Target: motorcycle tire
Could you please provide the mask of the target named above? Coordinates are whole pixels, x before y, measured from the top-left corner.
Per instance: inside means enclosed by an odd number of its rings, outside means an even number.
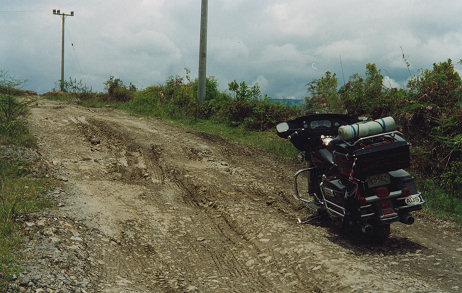
[[[390,224],[387,224],[379,223],[375,225],[374,224],[374,229],[372,235],[372,239],[370,239],[376,243],[382,243],[389,238],[390,234]]]

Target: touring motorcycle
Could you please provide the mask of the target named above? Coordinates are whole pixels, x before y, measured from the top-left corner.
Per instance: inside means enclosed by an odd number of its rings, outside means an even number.
[[[405,140],[403,134],[396,129],[395,122],[391,116],[371,121],[362,120],[343,114],[308,114],[276,125],[278,135],[290,141],[301,153],[301,160],[309,163],[309,167],[299,170],[294,177],[295,198],[305,203],[307,207],[332,218],[340,219],[343,227],[350,231],[366,234],[376,240],[382,241],[389,237],[391,223],[398,221],[410,225],[415,221],[411,212],[421,209],[425,201],[417,190],[414,177],[403,169],[410,167],[410,143]],[[305,185],[303,195],[300,188],[302,180]]]

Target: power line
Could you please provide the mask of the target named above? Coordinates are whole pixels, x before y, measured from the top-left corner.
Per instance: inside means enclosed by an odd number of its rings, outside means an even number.
[[[75,44],[76,44],[75,40],[73,39],[73,35],[71,30],[70,30],[68,26],[67,33],[68,37],[71,43],[72,51],[74,57],[77,63],[78,67],[79,71],[80,69],[80,74],[83,75],[83,71],[79,60]]]
[[[0,13],[36,13],[38,11],[45,11],[45,10],[0,10]],[[49,10],[46,10],[46,12],[47,11]]]

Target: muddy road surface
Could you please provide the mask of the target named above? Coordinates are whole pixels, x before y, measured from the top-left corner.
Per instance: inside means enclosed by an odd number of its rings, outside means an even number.
[[[450,223],[417,213],[415,225],[393,224],[391,238],[380,246],[343,235],[337,225],[317,220],[309,224],[297,224],[297,218],[308,218],[311,214],[292,198],[292,177],[300,164],[281,160],[256,148],[228,142],[216,136],[181,128],[154,118],[135,117],[112,109],[89,109],[69,104],[40,99],[31,109],[29,124],[38,141],[38,152],[48,164],[53,176],[63,184],[54,194],[59,205],[56,209],[24,219],[29,244],[25,244],[26,270],[18,279],[22,290],[49,292],[383,292],[462,292],[462,238],[460,232]]]

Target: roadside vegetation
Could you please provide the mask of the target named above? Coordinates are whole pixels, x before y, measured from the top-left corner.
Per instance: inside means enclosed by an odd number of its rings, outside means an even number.
[[[295,117],[303,112],[302,109],[279,102],[272,101],[270,97],[262,95],[258,85],[249,86],[246,82],[240,82],[234,81],[229,84],[229,92],[223,92],[218,89],[218,82],[214,77],[207,78],[205,102],[199,106],[197,102],[198,81],[190,79],[189,72],[186,68],[186,76],[170,76],[164,85],[154,85],[138,91],[130,82],[127,86],[119,79],[112,76],[105,82],[105,93],[94,93],[81,83],[71,79],[65,83],[65,92],[55,91],[44,93],[44,97],[55,100],[75,102],[83,106],[92,107],[100,107],[109,106],[123,110],[133,114],[145,116],[158,117],[187,126],[196,130],[219,135],[227,139],[241,142],[260,147],[275,154],[293,158],[298,154],[295,149],[274,135],[274,126],[281,121]]]
[[[72,100],[84,106],[100,107],[108,105],[139,115],[160,117],[198,130],[216,134],[229,139],[259,146],[272,153],[289,158],[296,157],[296,150],[288,143],[278,138],[274,132],[274,126],[279,122],[293,118],[307,110],[317,112],[346,113],[357,116],[366,116],[374,119],[387,116],[393,116],[408,139],[413,145],[412,152],[413,173],[418,179],[419,184],[427,202],[426,209],[441,216],[448,217],[462,224],[462,135],[460,131],[462,124],[462,81],[451,60],[433,64],[432,70],[426,70],[410,78],[406,88],[389,88],[384,86],[384,77],[375,64],[367,64],[365,74],[354,74],[347,83],[339,87],[335,73],[327,72],[320,78],[307,83],[308,94],[304,107],[291,106],[274,100],[262,94],[258,85],[249,85],[245,82],[232,81],[228,85],[228,90],[223,92],[218,89],[218,82],[214,77],[207,78],[205,103],[197,105],[197,80],[192,80],[187,69],[185,76],[171,76],[164,84],[151,86],[139,91],[131,83],[127,85],[117,78],[111,76],[105,84],[106,93],[94,93],[80,82],[71,79],[65,83],[67,92],[51,92],[44,95],[49,98],[60,100]]]
[[[383,86],[384,78],[375,64],[367,64],[365,75],[355,74],[345,85],[338,88],[336,75],[328,72],[322,77],[309,83],[308,87],[310,96],[306,98],[307,107],[311,109],[320,109],[327,112],[343,112],[358,116],[367,116],[374,119],[387,116],[393,116],[412,145],[412,161],[413,173],[418,179],[420,187],[424,194],[427,209],[439,215],[448,217],[462,224],[462,81],[451,60],[447,61],[433,64],[433,68],[410,78],[406,89],[387,88]]]
[[[35,139],[30,135],[24,119],[28,112],[27,103],[22,101],[18,96],[30,92],[15,88],[21,83],[11,78],[4,72],[0,70],[0,292],[6,290],[8,284],[21,269],[17,264],[18,257],[15,253],[21,242],[18,230],[17,218],[26,213],[38,210],[50,204],[43,197],[50,185],[48,179],[38,177],[32,166],[37,158],[32,158],[30,148],[35,146]]]

